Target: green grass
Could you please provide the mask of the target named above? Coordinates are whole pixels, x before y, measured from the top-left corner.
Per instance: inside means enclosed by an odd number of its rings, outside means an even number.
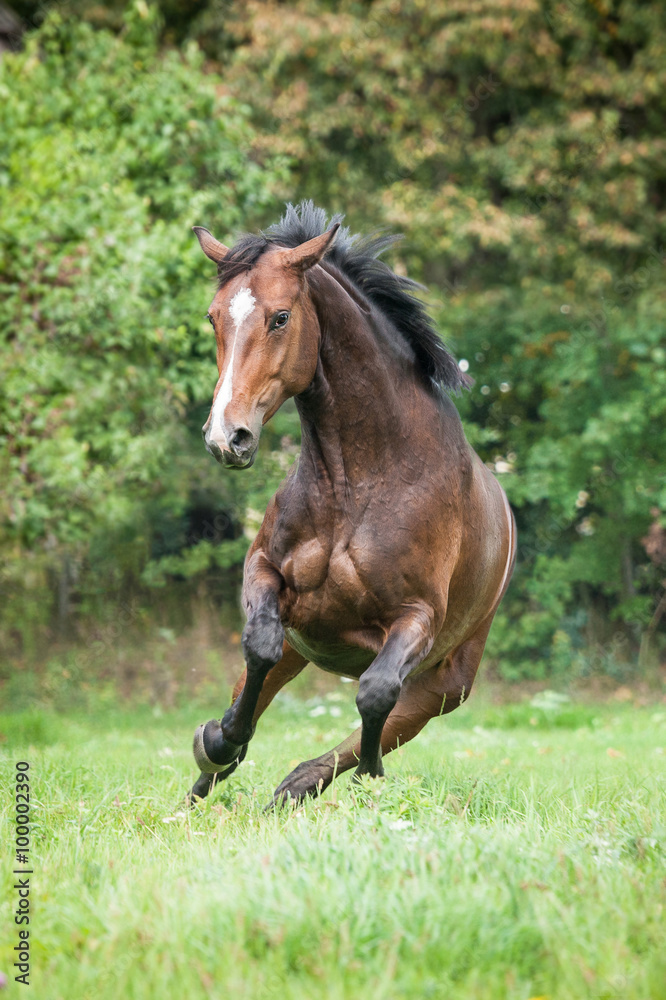
[[[19,759],[29,759],[34,811],[30,990],[42,1000],[179,1000],[192,997],[397,1000],[401,998],[652,1000],[666,997],[664,727],[665,709],[581,705],[545,696],[528,705],[491,706],[475,700],[450,717],[434,721],[413,743],[387,758],[387,779],[353,790],[346,774],[332,791],[297,811],[263,814],[272,789],[295,763],[333,746],[356,722],[351,685],[314,702],[280,701],[263,719],[244,765],[201,810],[178,815],[178,800],[194,776],[189,744],[195,724],[212,713],[192,709],[161,715],[148,710],[82,716],[39,713],[1,716],[3,774]],[[31,995],[13,981],[14,907],[10,795],[3,781],[0,969],[10,977],[7,996]]]

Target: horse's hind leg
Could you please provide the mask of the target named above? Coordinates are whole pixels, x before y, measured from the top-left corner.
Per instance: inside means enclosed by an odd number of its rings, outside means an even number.
[[[466,700],[471,690],[485,644],[491,618],[465,643],[442,663],[406,680],[402,687],[399,698],[384,725],[381,736],[381,752],[386,754],[414,738],[432,718],[451,712]],[[274,802],[279,803],[290,797],[297,801],[324,790],[336,776],[358,765],[361,752],[361,726],[344,741],[329,752],[313,760],[302,763],[284,779],[274,793]]]
[[[256,703],[252,717],[252,730],[256,725],[257,721],[270,704],[278,692],[304,669],[308,661],[284,641],[282,657],[274,667],[265,675]],[[227,778],[243,760],[247,751],[247,742],[238,749],[235,745],[229,749],[221,747],[222,753],[235,752],[236,755],[229,765],[219,772],[214,773],[202,771],[189,794],[191,802],[194,797],[204,798],[210,791],[214,782]],[[237,702],[246,687],[248,672],[246,668],[234,687],[232,698],[232,706]]]

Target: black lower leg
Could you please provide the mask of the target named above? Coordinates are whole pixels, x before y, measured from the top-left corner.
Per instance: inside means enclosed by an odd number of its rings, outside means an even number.
[[[384,726],[391,709],[380,714],[367,712],[362,715],[362,730],[359,763],[354,775],[355,780],[366,773],[372,777],[380,777],[384,775],[381,748],[381,737]]]
[[[401,681],[399,670],[390,663],[386,663],[383,670],[369,668],[361,678],[356,702],[362,721],[362,730],[359,763],[354,777],[367,774],[373,777],[382,776],[384,772],[381,760],[381,737],[385,722],[396,703],[400,693]]]
[[[243,633],[242,643],[247,667],[246,682],[240,695],[227,711],[220,722],[212,720],[195,734],[195,758],[204,773],[212,772],[221,767],[225,769],[225,776],[239,762],[246,746],[252,737],[254,728],[253,717],[266,675],[281,658],[284,638],[284,631],[278,612],[277,598],[272,592],[249,618]]]
[[[432,643],[430,627],[433,615],[424,607],[416,609],[394,625],[385,644],[377,657],[361,677],[356,701],[362,721],[362,731],[359,763],[355,775],[380,776],[384,774],[381,759],[381,739],[384,726],[400,695],[403,682],[428,652]]]
[[[201,771],[200,776],[194,784],[187,797],[190,803],[194,803],[197,798],[202,799],[208,795],[216,783],[218,783],[231,775],[242,761],[246,755],[247,751],[246,745],[236,751],[236,756],[229,765],[223,771],[212,773]]]
[[[284,639],[284,631],[278,612],[277,597],[272,593],[249,619],[243,632],[242,645],[247,668],[246,683],[240,696],[227,711],[222,720],[222,730],[227,741],[242,745],[247,744],[253,735],[253,718],[261,690],[267,674],[281,658]]]

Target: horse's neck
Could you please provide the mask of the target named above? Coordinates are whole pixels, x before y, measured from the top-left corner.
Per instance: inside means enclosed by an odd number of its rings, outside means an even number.
[[[319,359],[313,384],[296,400],[302,424],[302,449],[301,466],[307,465],[329,480],[335,492],[365,483],[378,472],[389,472],[409,436],[418,389],[411,349],[384,337],[380,317],[365,306],[361,296],[352,296],[342,283],[321,269],[309,283],[321,331]]]

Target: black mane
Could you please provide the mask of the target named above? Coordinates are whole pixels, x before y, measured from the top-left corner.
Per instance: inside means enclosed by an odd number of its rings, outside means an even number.
[[[410,292],[423,287],[409,278],[397,275],[377,257],[402,237],[383,233],[366,237],[350,234],[348,227],[341,227],[333,245],[324,258],[341,271],[367,299],[379,308],[411,345],[421,370],[427,378],[454,392],[472,385],[472,380],[461,371],[456,361],[443,344],[423,304]],[[295,206],[289,204],[281,220],[261,235],[243,235],[220,264],[218,281],[220,288],[233,278],[251,269],[270,246],[293,248],[323,233],[335,223],[342,221],[343,216],[335,215],[328,221],[324,210],[316,207],[310,200]]]

